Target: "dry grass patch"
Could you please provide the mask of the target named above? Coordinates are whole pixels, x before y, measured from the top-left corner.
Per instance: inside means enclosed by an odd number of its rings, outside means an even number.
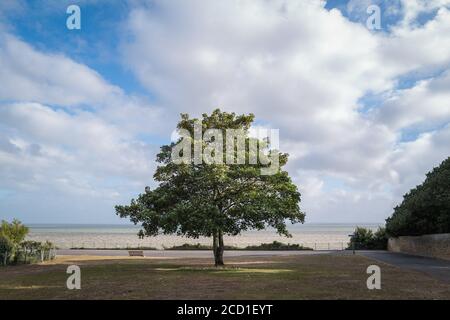
[[[227,258],[227,266],[223,268],[212,268],[212,259],[171,259],[132,257],[94,257],[90,256],[74,257],[61,257],[51,263],[30,266],[9,267],[0,269],[0,298],[7,299],[450,299],[450,286],[439,282],[419,272],[407,271],[360,256],[344,255],[299,255],[297,256],[249,257],[235,257]],[[65,283],[68,276],[65,272],[68,264],[79,264],[82,271],[82,290],[66,290]],[[382,272],[382,290],[368,290],[366,286],[367,275],[366,270],[370,264],[380,265]]]

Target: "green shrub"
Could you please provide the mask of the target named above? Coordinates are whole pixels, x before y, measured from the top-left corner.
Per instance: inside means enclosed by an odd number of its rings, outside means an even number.
[[[389,238],[387,232],[386,233],[386,228],[382,228],[380,227],[374,234],[374,236],[372,242],[372,249],[377,250],[385,250],[387,249],[388,239]]]
[[[7,237],[1,234],[0,235],[0,265],[5,265],[9,263],[12,256],[13,257],[14,256],[14,252],[15,250],[13,242]]]
[[[386,250],[388,238],[386,232],[385,228],[380,228],[374,233],[369,229],[360,227],[356,227],[353,236],[351,237],[349,245],[347,249],[366,250]]]
[[[0,264],[16,264],[31,263],[49,260],[54,258],[55,247],[52,243],[47,241],[44,243],[33,241],[24,241],[25,238],[28,233],[29,229],[15,218],[11,224],[3,220],[0,227]]]
[[[213,249],[212,246],[207,245],[203,245],[199,243],[195,244],[191,244],[185,243],[184,244],[167,248],[164,247],[165,250],[211,250]],[[234,250],[238,249],[238,248],[230,246],[224,246],[224,249],[227,250]]]
[[[386,227],[387,233],[391,236],[404,236],[408,235],[413,236],[426,234],[443,233],[450,233],[450,156],[438,167],[434,169],[426,175],[426,180],[420,185],[413,189],[405,195],[402,203],[394,209],[393,215],[386,220]]]
[[[21,261],[23,263],[32,263],[37,262],[41,260],[45,260],[43,254],[44,256],[46,251],[45,245],[39,242],[33,241],[24,241],[20,244],[20,248],[17,254],[17,260]]]
[[[298,244],[286,244],[276,241],[271,242],[273,243],[263,243],[259,245],[249,246],[246,247],[245,250],[265,250],[269,251],[274,250],[313,250],[312,248],[304,247]]]
[[[7,223],[9,222],[3,220],[1,223],[0,230],[0,235],[2,235],[10,239],[13,243],[13,244],[18,245],[24,240],[29,231],[29,229],[18,220],[14,219],[11,223]]]
[[[372,230],[360,227],[356,227],[356,228],[350,240],[349,248],[350,248],[358,250],[365,249],[369,249],[370,244],[374,236]]]
[[[176,246],[173,246],[169,248],[163,248],[166,250],[212,250],[212,246],[203,245],[199,243],[195,244],[191,244],[185,243],[184,244]]]

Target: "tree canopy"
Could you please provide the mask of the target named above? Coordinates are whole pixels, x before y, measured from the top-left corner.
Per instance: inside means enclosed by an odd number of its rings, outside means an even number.
[[[420,185],[416,187],[404,195],[403,202],[395,208],[392,216],[386,220],[386,229],[389,235],[394,236],[418,235],[438,233],[450,233],[450,156],[439,165],[426,175],[426,180]]]
[[[271,164],[263,163],[250,164],[250,159],[255,151],[245,147],[245,163],[236,164],[196,162],[194,158],[182,163],[172,161],[172,150],[184,138],[180,138],[176,143],[162,146],[157,158],[159,164],[153,178],[160,185],[152,190],[147,187],[145,193],[141,194],[127,206],[116,206],[116,212],[121,217],[126,217],[136,224],[142,223],[141,236],[155,236],[159,234],[175,234],[195,238],[202,236],[213,238],[213,247],[216,265],[223,265],[223,235],[238,235],[243,231],[252,229],[261,230],[271,226],[281,235],[290,236],[286,227],[286,219],[293,223],[304,222],[305,215],[299,209],[300,194],[286,171],[281,170],[288,160],[288,155],[272,149],[268,150],[268,155],[278,155],[279,167],[273,174],[261,174],[261,169],[267,168]],[[221,111],[217,109],[211,115],[203,114],[201,121],[202,136],[210,129],[235,129],[242,130],[246,144],[250,144],[254,138],[249,136],[249,129],[254,119],[254,115],[238,115]],[[188,131],[194,141],[195,123],[200,119],[192,119],[186,114],[182,114],[177,129]],[[202,141],[202,151],[208,150],[209,141]],[[268,148],[268,141],[258,141],[263,148]],[[238,150],[233,148],[234,157],[238,155]],[[224,160],[227,153],[224,145]]]

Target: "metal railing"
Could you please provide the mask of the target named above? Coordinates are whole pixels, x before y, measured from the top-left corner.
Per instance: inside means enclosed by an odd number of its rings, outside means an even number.
[[[149,243],[142,244],[109,242],[104,241],[98,242],[87,241],[85,242],[75,242],[56,244],[57,249],[84,249],[89,250],[93,249],[100,250],[114,250],[143,249],[151,250],[152,249],[165,250],[163,249],[181,245],[183,243],[177,242],[169,243],[165,243],[164,247],[155,244]],[[317,251],[340,251],[345,250],[348,246],[348,242],[344,241],[338,242],[302,242],[294,243],[306,248],[308,248]],[[253,245],[259,245],[254,243],[231,243],[226,244],[232,247],[236,247],[241,249]]]

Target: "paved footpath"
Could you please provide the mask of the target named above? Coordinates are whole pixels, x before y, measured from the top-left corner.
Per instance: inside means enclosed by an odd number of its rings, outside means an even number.
[[[392,265],[402,268],[416,270],[424,273],[436,279],[450,284],[450,261],[404,254],[385,251],[357,251],[357,253],[367,257],[373,259]]]

